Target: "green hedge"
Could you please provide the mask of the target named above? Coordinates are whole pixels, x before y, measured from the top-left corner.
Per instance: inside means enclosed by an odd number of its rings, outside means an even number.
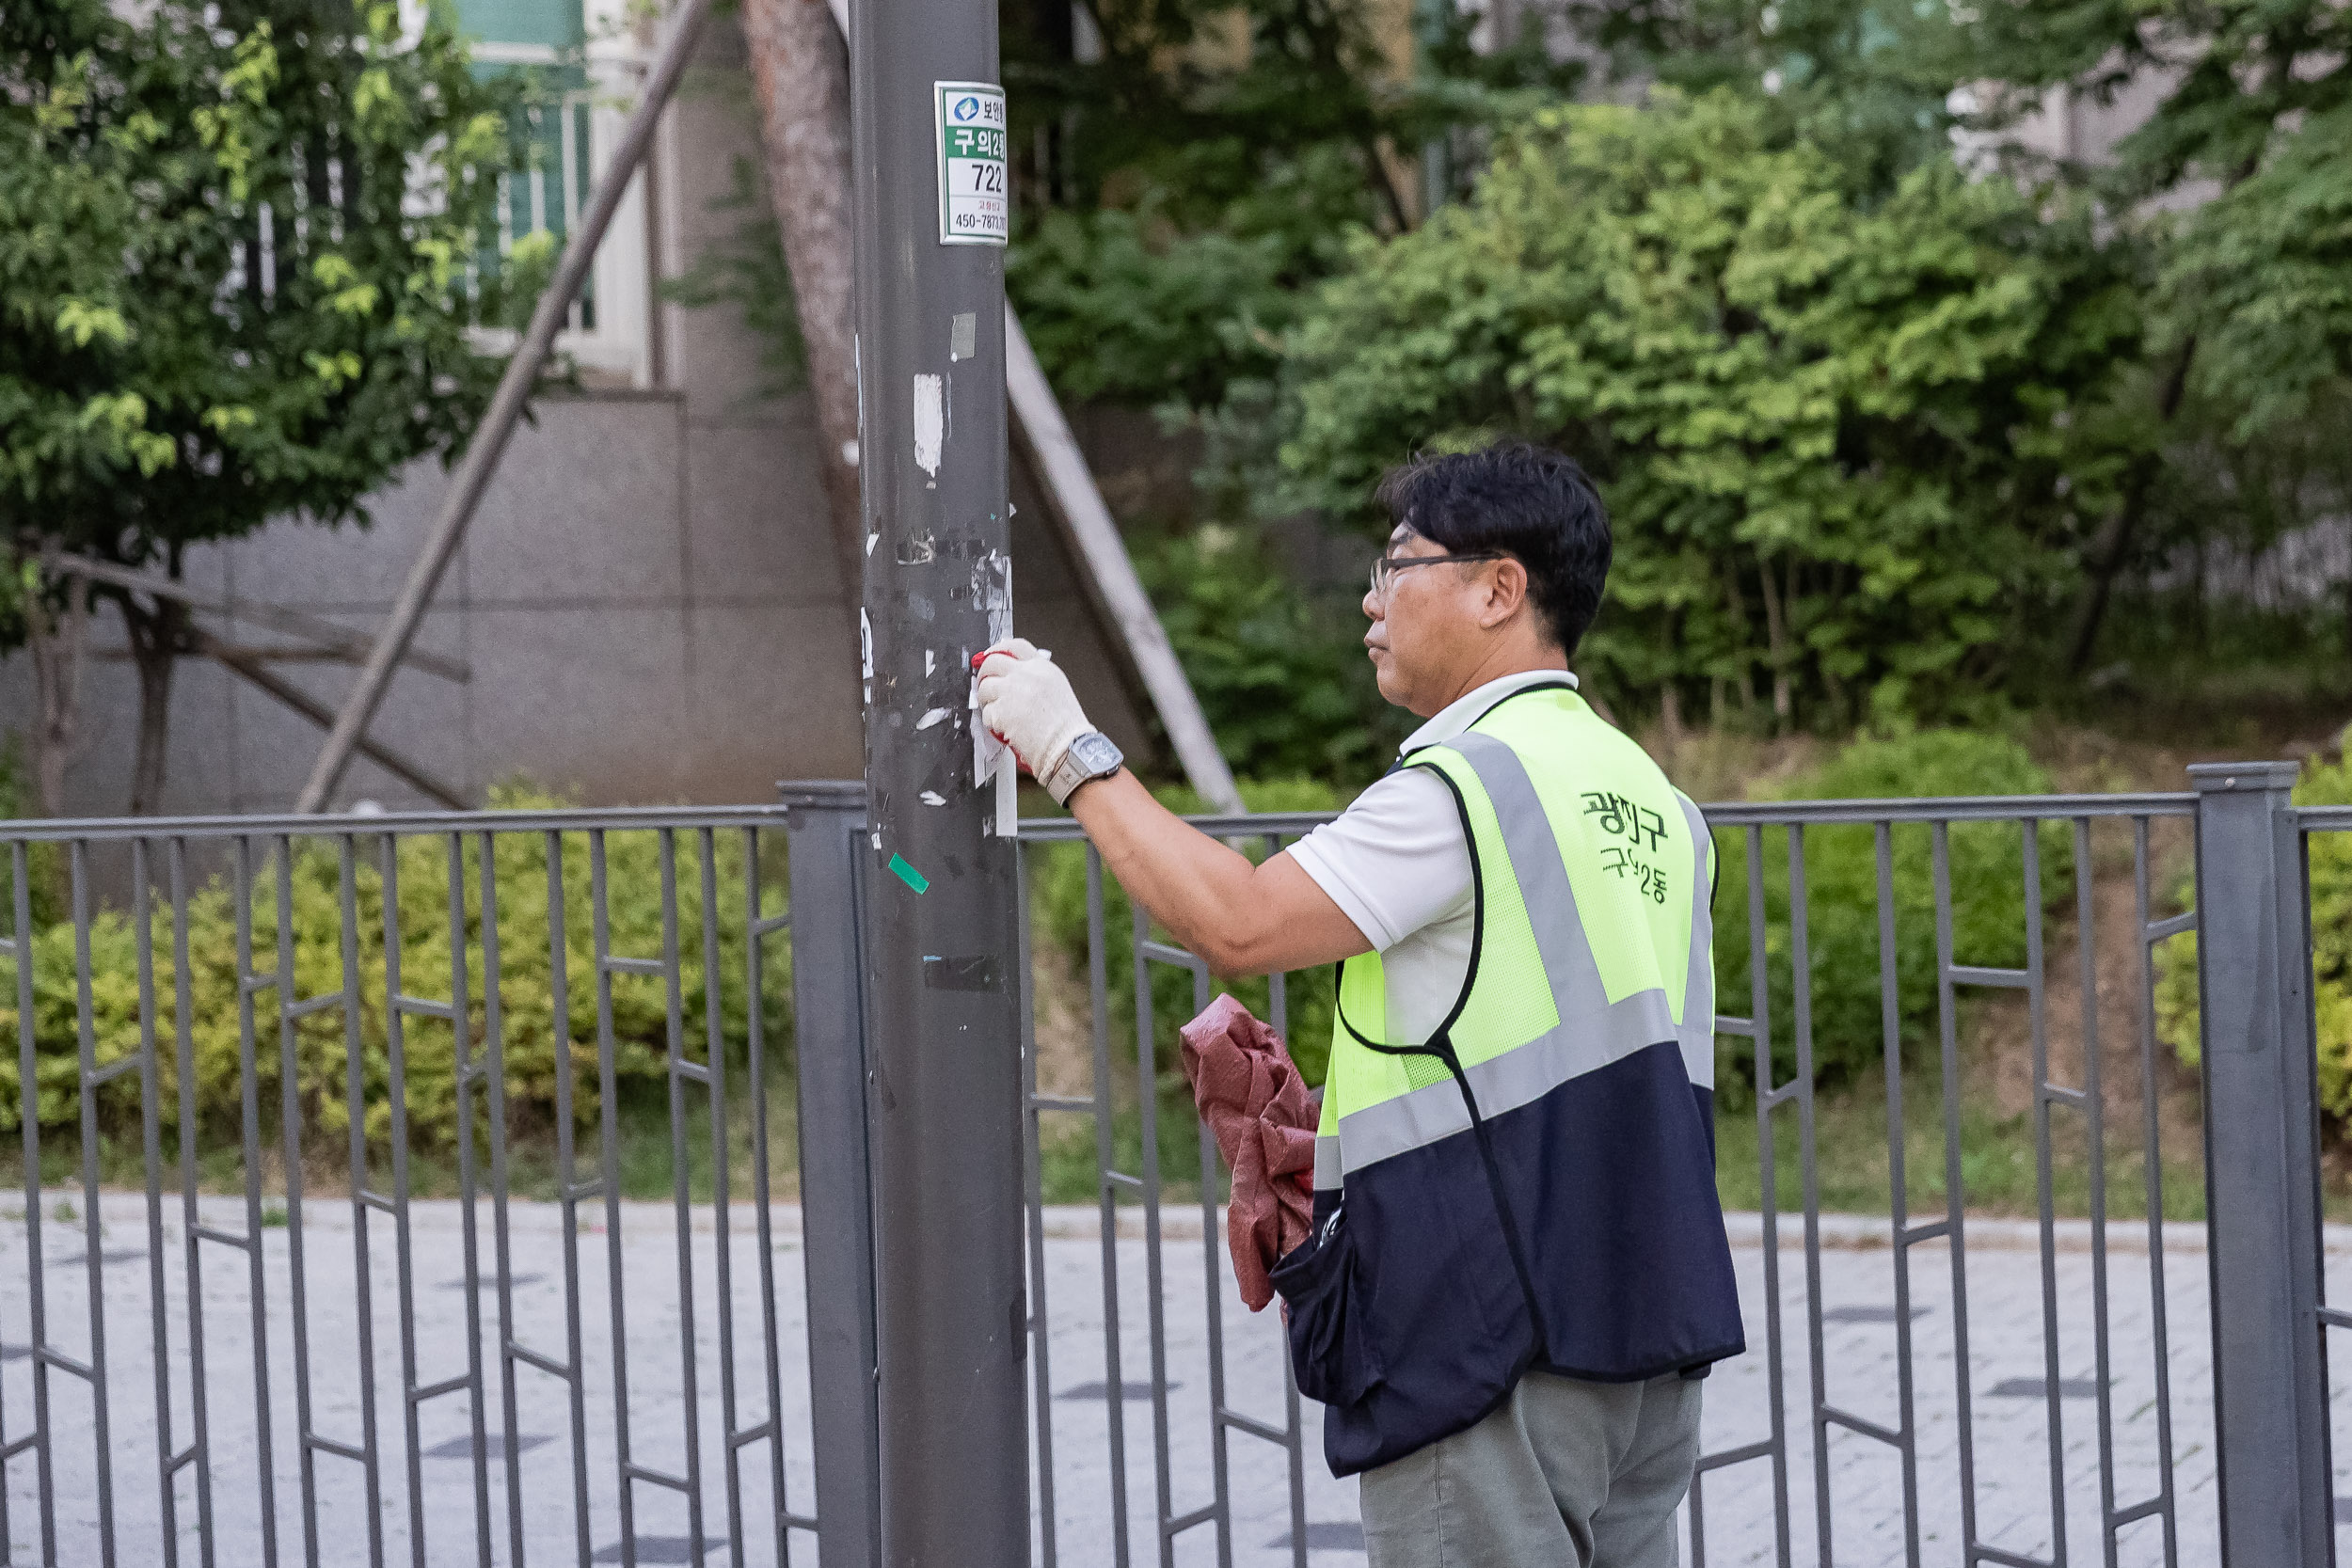
[[[1817,1085],[1831,1086],[1884,1059],[1874,829],[1851,826],[1807,828],[1804,847],[1814,1069]],[[2048,791],[2051,781],[2013,739],[1962,730],[1933,730],[1899,738],[1859,741],[1771,792],[1773,799],[1792,800],[2029,794]],[[1948,831],[1954,960],[1963,964],[2011,967],[2026,961],[2023,832],[2014,823],[1954,823]],[[1936,1025],[1936,957],[1931,828],[1897,825],[1891,834],[1899,1025],[1905,1052],[1932,1038]],[[1776,1083],[1795,1072],[1794,989],[1787,830],[1767,829],[1762,835],[1767,961]],[[1743,1016],[1753,1008],[1747,832],[1727,829],[1715,834],[1721,863],[1714,926],[1719,1011]],[[2045,909],[2058,906],[2071,893],[2074,874],[2071,835],[2063,824],[2043,824],[2040,832],[2041,895]],[[1726,1041],[1720,1055],[1719,1088],[1727,1108],[1753,1102],[1755,1053],[1741,1041]]]
[[[586,835],[566,835],[563,856],[566,1009],[560,1027],[553,996],[545,836],[532,832],[497,835],[494,847],[505,1085],[511,1126],[522,1133],[552,1126],[557,1071],[567,1051],[573,1067],[576,1117],[589,1120],[598,1110],[596,977]],[[242,1104],[236,893],[217,877],[191,895],[188,910],[190,1029],[199,1135],[208,1143],[237,1138]],[[56,920],[34,936],[38,1118],[46,1127],[79,1123],[74,928]],[[452,977],[447,840],[419,836],[399,840],[396,873],[402,990],[410,996],[447,998]],[[380,1145],[391,1130],[385,983],[384,886],[378,840],[367,839],[355,865],[360,1041],[366,1133]],[[297,843],[291,866],[294,993],[304,999],[341,990],[343,982],[339,855],[327,843]],[[94,918],[89,934],[93,1037],[101,1065],[136,1055],[141,1044],[135,926],[128,913],[107,910]],[[634,831],[606,836],[610,952],[656,957],[662,951],[661,863],[657,834]],[[408,1016],[403,1025],[409,1144],[424,1149],[455,1143],[455,1032],[443,1021]],[[338,1139],[349,1127],[343,1010],[330,1007],[296,1021],[294,1053],[307,1136]],[[725,1049],[739,1058],[747,1037],[744,839],[723,832],[715,840],[720,961],[718,1007]],[[623,1092],[660,1087],[667,1032],[666,986],[656,976],[615,974],[611,980],[616,1081]],[[676,846],[676,912],[687,1048],[699,1057],[707,1040],[701,872],[694,835],[679,833]],[[157,909],[151,929],[164,1122],[179,1121],[174,935],[168,908]],[[474,1051],[479,1057],[486,1025],[478,838],[463,840],[464,958]],[[277,1136],[283,1069],[273,991],[255,993],[256,1073],[267,1134]],[[0,1131],[23,1121],[14,972],[0,959]],[[791,966],[787,943],[766,947],[762,973],[765,1038],[788,1062]],[[248,897],[256,973],[277,969],[277,868],[256,852],[257,885]],[[118,1135],[137,1124],[139,1084],[135,1072],[101,1089],[101,1126]],[[493,805],[519,809],[564,805],[561,800],[512,788],[496,793]],[[782,875],[762,875],[762,910],[779,913],[787,897]]]

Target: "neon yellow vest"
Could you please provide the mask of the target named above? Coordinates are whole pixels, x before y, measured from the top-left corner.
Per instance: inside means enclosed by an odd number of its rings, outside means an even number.
[[[1455,739],[1413,752],[1405,765],[1430,769],[1449,785],[1466,825],[1477,893],[1477,923],[1469,974],[1446,1021],[1430,1040],[1393,1040],[1387,1032],[1387,981],[1377,954],[1343,964],[1319,1132],[1315,1187],[1326,1194],[1378,1160],[1470,1131],[1470,1101],[1485,1118],[1525,1105],[1569,1080],[1660,1042],[1678,1040],[1692,1085],[1711,1087],[1714,1009],[1708,931],[1714,859],[1703,817],[1643,751],[1565,685],[1530,687],[1503,698]]]

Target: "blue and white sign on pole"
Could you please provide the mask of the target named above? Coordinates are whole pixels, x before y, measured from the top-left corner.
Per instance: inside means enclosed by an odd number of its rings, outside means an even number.
[[[1006,101],[1003,88],[995,84],[943,81],[933,84],[938,132],[938,180],[941,244],[1005,245],[1009,242],[1009,212]]]

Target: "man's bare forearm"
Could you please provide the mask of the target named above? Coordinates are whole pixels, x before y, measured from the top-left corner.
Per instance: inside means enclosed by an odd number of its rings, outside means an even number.
[[[1309,967],[1370,950],[1352,922],[1289,856],[1276,856],[1262,865],[1193,828],[1158,802],[1133,774],[1124,771],[1081,786],[1069,803],[1119,883],[1185,946],[1220,973],[1242,974]]]

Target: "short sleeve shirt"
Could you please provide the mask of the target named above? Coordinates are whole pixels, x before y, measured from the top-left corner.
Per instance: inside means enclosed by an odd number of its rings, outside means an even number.
[[[1349,918],[1371,947],[1380,953],[1388,988],[1389,1036],[1394,1041],[1419,1043],[1432,1036],[1461,992],[1473,945],[1475,913],[1470,856],[1458,812],[1448,786],[1428,769],[1405,768],[1391,772],[1363,792],[1336,820],[1311,831],[1286,851]],[[1400,750],[1401,755],[1456,737],[1502,698],[1527,686],[1576,679],[1560,670],[1534,670],[1500,677],[1463,695],[1416,730]]]

